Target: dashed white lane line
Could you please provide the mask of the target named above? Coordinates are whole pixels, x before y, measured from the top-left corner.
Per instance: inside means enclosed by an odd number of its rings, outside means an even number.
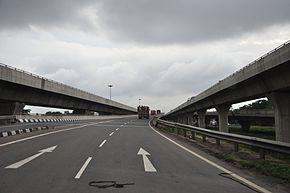
[[[125,126],[123,125],[119,126],[121,127]]]
[[[118,131],[120,129],[118,128],[115,130]]]
[[[99,149],[100,148],[105,144],[107,140],[105,140],[99,145]]]
[[[115,133],[113,132],[112,132],[108,135],[111,136]]]
[[[228,174],[237,179],[248,185],[253,188],[260,191],[260,192],[267,193],[272,193],[272,192],[244,178],[217,164],[196,153],[183,146],[166,136],[161,133],[155,129],[150,125],[150,120],[148,124],[151,129],[163,137],[179,147],[191,154],[195,156],[213,166]]]
[[[88,165],[92,158],[93,157],[89,157],[83,165],[75,177],[75,179],[79,179]]]

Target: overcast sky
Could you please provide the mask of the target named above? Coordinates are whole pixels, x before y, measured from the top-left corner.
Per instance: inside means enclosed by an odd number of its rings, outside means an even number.
[[[238,1],[226,0],[80,0],[0,0],[0,62],[29,71],[34,73],[96,94],[108,98],[109,92],[108,84],[113,84],[112,93],[112,99],[134,107],[138,105],[138,99],[142,98],[142,104],[148,105],[153,109],[160,109],[168,111],[222,79],[264,54],[290,39],[290,0],[242,0]]]

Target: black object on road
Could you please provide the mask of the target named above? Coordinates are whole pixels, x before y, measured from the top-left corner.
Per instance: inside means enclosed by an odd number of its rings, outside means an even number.
[[[89,186],[91,186],[101,188],[110,188],[108,187],[122,188],[126,185],[133,185],[136,183],[118,183],[115,181],[91,181],[90,183],[89,181]]]

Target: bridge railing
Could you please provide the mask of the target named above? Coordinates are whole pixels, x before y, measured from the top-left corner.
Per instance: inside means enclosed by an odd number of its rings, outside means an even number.
[[[288,41],[284,43],[277,47],[265,54],[248,64],[242,68],[234,72],[234,73],[227,77],[221,80],[220,81],[209,88],[210,89],[216,86],[220,83],[231,77],[236,75],[237,74],[241,72],[250,66],[253,65],[259,61],[263,59],[268,56],[274,52],[287,45],[290,43],[290,40],[288,40]]]
[[[286,143],[253,137],[246,136],[234,134],[221,132],[197,127],[173,122],[166,121],[159,118],[155,119],[153,124],[158,127],[160,125],[169,129],[171,129],[171,132],[175,132],[175,129],[177,129],[177,134],[181,135],[182,133],[184,137],[188,137],[188,132],[190,132],[190,134],[193,139],[195,138],[195,134],[198,134],[202,136],[203,141],[205,141],[207,136],[208,137],[213,138],[216,140],[216,144],[219,145],[221,140],[235,144],[234,145],[234,150],[238,152],[239,146],[240,144],[258,149],[260,154],[260,158],[265,159],[265,155],[266,151],[285,154],[290,155],[290,143]],[[183,131],[183,133],[180,132]]]

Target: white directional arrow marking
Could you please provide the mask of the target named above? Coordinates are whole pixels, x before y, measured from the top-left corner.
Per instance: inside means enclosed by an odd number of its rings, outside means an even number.
[[[157,171],[153,165],[148,158],[148,157],[146,156],[151,154],[149,153],[142,148],[140,148],[137,154],[138,155],[142,155],[143,159],[143,161],[145,172],[157,172]]]
[[[5,168],[15,169],[20,167],[25,164],[42,155],[42,154],[51,152],[58,146],[55,146],[51,147],[37,151],[40,152],[36,154],[25,159],[13,164],[6,167]]]

